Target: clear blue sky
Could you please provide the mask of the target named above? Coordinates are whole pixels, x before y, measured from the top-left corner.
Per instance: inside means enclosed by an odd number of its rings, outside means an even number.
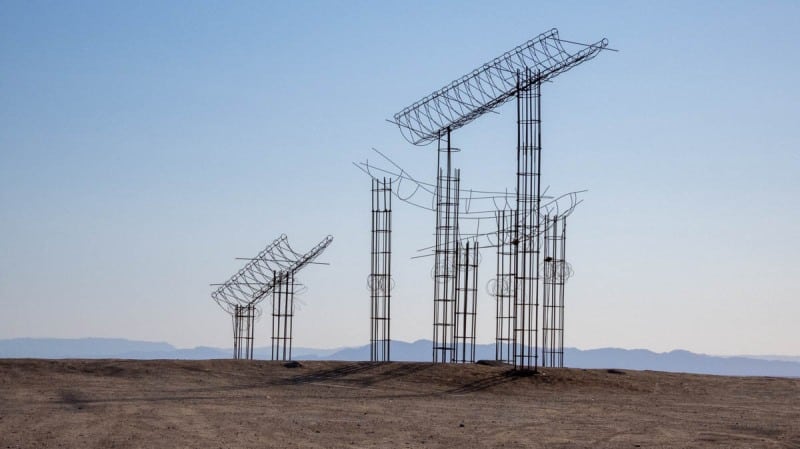
[[[717,354],[764,353],[800,354],[799,220],[800,118],[800,3],[796,2],[185,2],[2,2],[0,11],[0,338],[97,336],[166,341],[182,347],[231,345],[230,319],[210,300],[208,283],[224,281],[247,258],[283,232],[297,248],[308,248],[329,233],[336,239],[323,259],[332,265],[310,267],[301,278],[310,287],[295,323],[296,345],[323,347],[365,344],[368,339],[369,180],[350,164],[371,157],[369,147],[382,149],[419,177],[432,179],[436,154],[429,148],[412,148],[385,119],[405,106],[503,52],[554,26],[570,40],[595,41],[605,36],[619,53],[606,53],[560,77],[544,88],[544,181],[555,191],[590,189],[570,223],[568,256],[576,274],[567,286],[566,345],[586,348],[609,346],[663,350],[678,348]],[[395,289],[393,337],[406,340],[431,337],[430,260],[410,260],[416,249],[430,244],[433,217],[399,204],[395,209]],[[494,190],[512,186],[514,157],[514,108],[504,107],[454,134],[464,186]],[[491,299],[481,290],[478,340],[488,343],[494,336]],[[483,254],[482,286],[493,270],[493,254]],[[260,345],[267,345],[268,320],[260,321],[256,333]]]

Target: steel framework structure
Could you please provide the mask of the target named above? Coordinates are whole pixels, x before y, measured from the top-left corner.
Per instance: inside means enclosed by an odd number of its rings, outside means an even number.
[[[459,237],[462,243],[477,237],[482,238],[486,243],[481,248],[495,247],[496,228],[492,227],[496,224],[496,215],[498,210],[515,208],[516,191],[490,191],[465,188],[462,183],[459,194]],[[375,149],[372,150],[392,167],[378,165],[370,161],[354,162],[354,166],[371,178],[389,177],[393,182],[392,193],[395,198],[413,207],[436,213],[436,182],[425,182],[413,176],[382,152]],[[569,212],[583,201],[578,197],[586,190],[575,191],[555,196],[546,194],[550,188],[542,188],[542,213],[549,213],[553,210]],[[464,225],[480,223],[484,230],[480,233],[479,229],[467,230]],[[417,251],[433,251],[435,244],[420,249]]]
[[[487,283],[487,291],[496,301],[496,314],[495,359],[513,365],[514,357],[514,308],[516,280],[516,265],[518,244],[515,239],[515,223],[526,223],[525,219],[520,219],[515,206],[516,193],[466,189],[462,187],[458,191],[459,199],[458,219],[459,223],[457,245],[463,247],[467,242],[481,241],[480,248],[494,248],[496,252],[496,277]],[[388,168],[368,162],[353,163],[372,179],[382,176],[392,182],[391,195],[414,207],[436,213],[439,199],[437,184],[424,182],[414,177],[380,151],[372,150],[393,167]],[[582,201],[578,197],[580,190],[555,197],[540,194],[539,217],[547,214],[565,217],[571,214]],[[489,230],[481,232],[464,231],[463,220],[472,224],[491,221]],[[439,248],[441,254],[445,248],[435,244],[418,251],[433,251],[433,256],[437,256],[436,249]],[[455,355],[449,358],[438,349],[439,362],[456,361]],[[462,288],[464,281],[460,279],[455,283],[458,289]],[[460,351],[454,345],[453,354],[460,355]],[[461,273],[464,267],[455,269],[456,273]],[[489,209],[500,204],[502,209]],[[455,298],[459,299],[463,296],[459,291]],[[455,307],[456,312],[462,310],[460,305]],[[442,242],[444,233],[440,232],[439,237]],[[439,328],[449,329],[449,326],[440,325]],[[456,331],[464,327],[458,324]],[[443,173],[446,169],[446,158],[444,164]]]
[[[469,123],[484,114],[515,98],[517,105],[517,156],[516,187],[510,221],[504,212],[497,216],[498,262],[494,293],[498,302],[497,316],[496,358],[510,361],[517,370],[536,371],[539,364],[539,303],[542,289],[540,268],[542,254],[541,217],[544,194],[541,183],[541,85],[607,49],[608,41],[603,39],[593,44],[583,44],[562,39],[555,28],[498,57],[398,112],[393,118],[406,140],[415,145],[425,145],[438,140],[437,163],[437,179],[434,196],[436,223],[434,254],[434,325],[433,362],[455,361],[456,288],[452,285],[458,269],[454,268],[453,257],[458,255],[458,248],[462,239],[478,236],[478,231],[472,236],[459,234],[459,170],[451,171],[451,132]],[[409,177],[401,170],[400,179],[409,179],[424,190],[423,184]],[[510,232],[510,240],[500,238]]]
[[[258,253],[256,257],[247,259],[247,264],[223,284],[214,284],[220,286],[211,295],[215,302],[226,311],[233,310],[236,305],[245,305],[253,302],[255,294],[265,285],[270,285],[273,273],[287,269],[295,262],[296,254],[289,245],[287,236],[283,234]]]
[[[476,239],[471,242],[467,241],[463,246],[459,242],[456,257],[456,295],[454,329],[453,335],[455,351],[453,361],[457,363],[475,363],[475,357],[478,278],[479,252],[479,244]]]
[[[516,245],[514,241],[514,224],[516,220],[516,209],[504,209],[497,211],[496,277],[494,281],[494,288],[489,292],[495,296],[496,314],[495,360],[513,364],[513,349],[514,307],[516,280],[515,270],[516,264]]]
[[[436,214],[435,240],[433,276],[434,280],[434,303],[432,359],[434,363],[447,363],[455,359],[455,343],[454,339],[457,271],[456,263],[459,235],[459,221],[458,216],[459,208],[460,170],[452,168],[452,154],[458,151],[450,145],[450,135],[449,130],[440,140],[437,154]]]
[[[543,268],[542,331],[542,367],[564,367],[564,288],[566,280],[572,275],[572,269],[566,261],[566,216],[546,216],[545,221],[543,240],[544,263]]]
[[[392,221],[392,179],[384,179],[372,178],[371,269],[368,284],[370,290],[371,306],[370,317],[371,321],[370,332],[370,360],[374,362],[379,361],[390,361],[390,348],[391,344],[390,331],[392,278],[391,273],[391,243]]]
[[[290,272],[294,275],[303,268],[308,265],[317,263],[315,261],[333,241],[333,237],[329,235],[305,254],[295,252],[289,248],[292,252],[294,259],[290,265],[285,270],[275,270],[275,272],[285,271]],[[253,299],[259,301],[269,296],[275,286],[275,282],[265,284],[253,294]]]
[[[243,259],[248,261],[244,267],[223,284],[211,284],[219,287],[211,295],[213,300],[224,310],[231,315],[233,322],[234,346],[234,358],[253,359],[254,323],[260,314],[259,303],[267,298],[272,297],[274,310],[276,298],[280,297],[290,308],[291,315],[286,315],[285,306],[280,315],[285,325],[280,330],[287,333],[288,339],[279,340],[282,344],[289,343],[289,358],[291,354],[291,317],[294,311],[293,300],[297,285],[295,278],[296,273],[309,264],[314,264],[316,258],[332,243],[333,237],[329,235],[307,253],[299,253],[289,245],[287,236],[283,234],[264,248],[256,257]],[[273,338],[276,336],[276,320],[273,311]],[[273,360],[277,353],[273,350]],[[281,294],[275,296],[276,291]]]
[[[254,328],[256,316],[256,308],[253,304],[241,305],[234,305],[233,325],[234,343],[234,359],[253,359],[254,339]]]
[[[517,119],[517,172],[516,205],[517,216],[514,224],[515,280],[513,347],[514,368],[524,370],[536,369],[538,365],[538,326],[540,241],[539,237],[541,197],[541,106],[540,75],[533,75],[528,68],[524,74],[518,72]],[[527,79],[533,79],[537,81],[525,89],[521,87]]]
[[[519,89],[526,89],[532,84],[550,80],[585,61],[592,59],[601,51],[607,48],[608,41],[603,39],[594,44],[587,45],[560,39],[558,30],[554,28],[507,52],[409,106],[394,115],[394,123],[398,125],[403,136],[412,144],[423,145],[436,141],[447,130],[454,131],[513,98]],[[520,86],[516,74],[529,70],[538,75],[538,79],[526,79]]]
[[[272,325],[271,348],[271,360],[291,360],[292,354],[292,342],[293,320],[295,308],[294,304],[295,286],[294,271],[284,271],[274,273],[275,282],[272,291]]]

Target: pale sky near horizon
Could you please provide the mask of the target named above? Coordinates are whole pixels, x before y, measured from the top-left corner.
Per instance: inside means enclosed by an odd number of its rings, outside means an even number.
[[[371,146],[384,151],[417,177],[433,180],[435,150],[410,146],[386,119],[411,103],[541,32],[557,27],[562,38],[588,43],[606,37],[619,52],[602,54],[543,87],[543,180],[555,192],[589,189],[569,223],[568,258],[576,273],[567,285],[566,345],[579,348],[618,347],[728,354],[800,354],[800,262],[797,198],[800,194],[800,62],[800,2],[162,2],[1,2],[0,22],[0,337],[115,337],[168,342],[179,347],[231,346],[231,321],[210,298],[210,283],[225,281],[248,258],[283,232],[297,249],[308,249],[329,233],[336,239],[321,260],[332,265],[308,267],[300,276],[309,289],[294,323],[296,345],[318,348],[368,343],[369,179],[350,164],[373,156]],[[410,259],[432,240],[433,216],[396,202],[394,216],[394,290],[392,338],[408,341],[431,337],[432,293],[429,259]],[[453,134],[465,187],[500,190],[514,186],[515,110],[508,104]],[[485,253],[481,268],[478,341],[485,344],[494,338],[493,302],[483,287],[494,269],[494,254]],[[256,330],[257,346],[268,345],[269,320],[261,319]]]

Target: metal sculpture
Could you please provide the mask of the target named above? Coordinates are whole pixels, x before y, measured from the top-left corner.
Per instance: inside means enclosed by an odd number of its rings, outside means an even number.
[[[517,99],[517,163],[512,246],[512,262],[509,270],[499,273],[495,288],[500,290],[499,279],[512,272],[514,278],[513,299],[512,359],[515,369],[536,371],[538,365],[539,315],[541,249],[540,227],[543,192],[541,186],[541,84],[594,57],[607,47],[608,41],[603,39],[594,44],[582,44],[561,39],[555,28],[504,54],[409,106],[394,115],[394,121],[405,138],[412,144],[424,145],[438,140],[440,153],[444,139],[449,151],[452,132],[513,98]],[[435,270],[441,271],[440,254],[447,253],[449,241],[441,241],[439,217],[448,213],[441,210],[440,193],[437,182],[436,200],[437,229],[434,251],[436,255]],[[440,285],[448,285],[447,278],[436,277],[434,328],[434,361],[437,361],[437,327],[445,326],[439,318],[441,308],[436,304],[448,302],[441,300]],[[498,341],[500,341],[502,331],[498,331]],[[442,354],[446,354],[446,348],[442,347]]]
[[[555,28],[507,52],[398,112],[392,121],[411,144],[422,145],[438,141],[436,182],[432,184],[417,180],[384,155],[376,150],[393,167],[381,168],[367,162],[355,165],[373,178],[388,175],[396,183],[392,193],[403,202],[435,213],[435,243],[419,251],[432,252],[418,257],[433,256],[434,301],[433,334],[433,362],[466,361],[469,334],[460,315],[469,316],[462,306],[471,303],[461,295],[470,288],[463,287],[457,277],[470,265],[461,251],[469,244],[477,251],[479,239],[489,244],[479,246],[497,248],[496,278],[490,282],[489,292],[496,300],[496,358],[514,365],[515,369],[535,371],[539,365],[540,301],[542,294],[542,217],[561,208],[561,200],[569,198],[570,204],[560,216],[567,217],[579,202],[576,191],[557,197],[546,196],[547,188],[542,188],[541,85],[609,48],[607,39],[588,45],[562,39]],[[452,132],[512,99],[516,98],[517,128],[517,155],[516,186],[512,192],[497,192],[460,189],[461,172],[453,167]],[[481,232],[481,225],[485,222],[496,224],[497,228]],[[405,194],[400,192],[403,185],[410,185]]]
[[[515,309],[517,279],[516,272],[519,247],[515,232],[528,236],[527,240],[531,246],[533,237],[541,235],[541,231],[531,229],[519,231],[518,224],[535,223],[537,214],[540,221],[545,219],[542,214],[570,215],[582,200],[578,197],[586,191],[571,192],[556,197],[545,195],[546,187],[538,196],[540,203],[538,213],[530,211],[520,214],[516,205],[517,193],[459,188],[457,196],[467,200],[458,200],[458,236],[456,245],[463,247],[467,242],[480,241],[480,248],[495,248],[497,252],[496,278],[487,283],[487,291],[496,301],[495,359],[514,364]],[[422,181],[412,175],[380,151],[373,149],[388,166],[365,161],[354,165],[372,178],[389,176],[392,183],[392,195],[411,206],[435,213],[446,209],[437,207],[437,203],[449,203],[442,198],[456,196],[452,188],[449,194],[435,184]],[[452,311],[448,314],[445,308],[450,303],[443,301],[441,293],[433,302],[438,306],[435,310],[436,350],[434,354],[435,360],[441,362],[457,361],[459,353],[452,336],[457,328]],[[450,264],[435,263],[431,277],[441,279],[448,266],[454,267],[452,273],[462,273],[460,263]],[[442,258],[448,248],[440,243],[419,249],[425,257],[430,256]],[[446,170],[446,150],[440,160],[444,159],[442,173]],[[436,284],[439,292],[449,292],[442,288],[443,281]],[[452,241],[440,238],[446,233],[437,231],[440,241]],[[533,351],[528,349],[526,353],[532,361]],[[452,281],[458,288],[462,286],[462,281]],[[522,179],[532,178],[530,171]],[[438,185],[447,185],[440,178]],[[455,299],[461,298],[462,294],[454,294]],[[522,348],[518,346],[517,353],[522,354]],[[462,309],[453,304],[454,311]],[[533,182],[524,181],[532,188]],[[527,164],[521,159],[521,167]]]
[[[248,263],[227,281],[221,284],[211,284],[218,287],[211,295],[213,300],[233,318],[234,349],[234,358],[253,359],[254,323],[260,313],[258,306],[261,301],[272,296],[274,309],[276,301],[282,301],[282,312],[277,315],[281,318],[277,322],[273,311],[273,360],[280,358],[291,357],[291,318],[294,312],[295,278],[296,273],[309,264],[314,264],[316,258],[332,243],[333,237],[329,235],[307,253],[299,253],[290,246],[286,235],[281,235],[253,258],[244,258]],[[288,352],[276,350],[276,343],[280,348],[288,346]],[[286,334],[286,338],[276,338],[276,332]]]

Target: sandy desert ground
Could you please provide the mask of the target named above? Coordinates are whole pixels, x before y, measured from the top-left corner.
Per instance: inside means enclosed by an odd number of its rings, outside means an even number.
[[[290,369],[277,362],[220,360],[202,361],[50,360],[0,360],[0,448],[149,448],[153,447],[246,448],[276,447],[297,448],[369,447],[374,448],[463,448],[492,447],[515,448],[651,448],[714,447],[737,448],[800,448],[800,379],[713,376],[612,370],[544,369],[540,375],[521,377],[500,366],[397,363],[303,362],[303,366]]]

